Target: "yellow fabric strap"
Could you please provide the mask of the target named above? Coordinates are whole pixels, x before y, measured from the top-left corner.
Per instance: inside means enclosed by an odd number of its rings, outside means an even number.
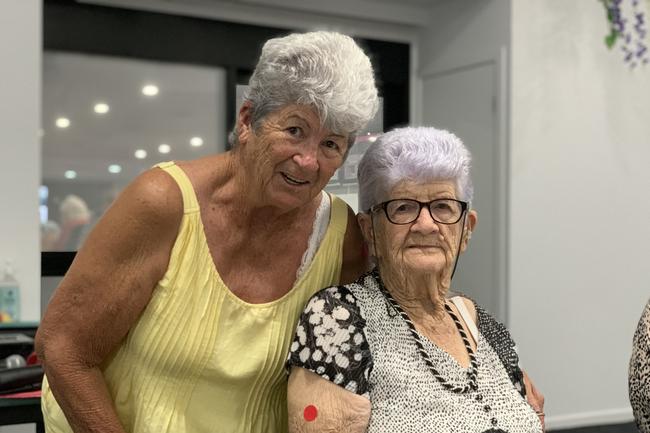
[[[332,199],[331,216],[331,227],[335,230],[340,233],[345,234],[347,227],[348,206],[347,206],[346,202],[341,199],[335,195],[329,194]]]
[[[169,174],[176,182],[181,190],[185,213],[190,213],[198,211],[199,209],[198,201],[191,182],[184,171],[172,161],[159,163],[154,166],[163,170]]]

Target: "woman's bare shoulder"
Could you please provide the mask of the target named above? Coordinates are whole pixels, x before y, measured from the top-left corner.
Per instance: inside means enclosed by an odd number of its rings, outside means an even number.
[[[121,207],[131,208],[136,213],[142,217],[147,217],[156,219],[163,218],[167,219],[178,220],[183,212],[183,200],[181,191],[179,186],[172,176],[160,168],[154,167],[144,172],[134,179],[125,189],[115,204]]]

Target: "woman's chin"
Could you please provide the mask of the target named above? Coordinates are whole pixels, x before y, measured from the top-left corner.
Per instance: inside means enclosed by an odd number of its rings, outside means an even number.
[[[283,184],[278,185],[273,185],[273,188],[268,188],[266,194],[266,201],[272,206],[289,211],[306,205],[312,201],[317,194],[315,193],[313,188],[302,187],[298,188],[292,188]]]
[[[309,194],[301,194],[299,195],[289,194],[285,192],[277,192],[277,191],[271,194],[268,194],[266,200],[268,204],[276,208],[280,209],[284,211],[291,211],[301,207],[309,203],[310,199]]]
[[[417,257],[409,260],[405,260],[404,266],[408,272],[422,274],[428,274],[430,273],[439,274],[443,272],[447,265],[445,260],[433,257]]]

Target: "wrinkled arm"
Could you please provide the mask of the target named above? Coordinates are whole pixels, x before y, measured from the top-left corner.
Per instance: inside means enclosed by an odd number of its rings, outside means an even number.
[[[52,298],[36,336],[36,349],[43,364],[51,390],[75,433],[124,433],[100,369],[101,364],[119,345],[150,300],[153,289],[165,272],[171,250],[182,216],[182,201],[180,193],[171,177],[156,168],[142,175],[128,187],[98,223],[77,255],[71,267]]]
[[[370,401],[366,398],[348,391],[308,370],[298,367],[292,367],[288,387],[288,409],[289,433],[362,433],[367,430],[370,417]],[[315,419],[308,421],[305,416],[305,409],[309,406],[313,406],[317,413]],[[314,410],[310,408],[307,413],[313,415],[307,419],[313,418]]]

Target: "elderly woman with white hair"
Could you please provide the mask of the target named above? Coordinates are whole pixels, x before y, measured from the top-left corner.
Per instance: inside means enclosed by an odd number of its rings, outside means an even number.
[[[330,32],[313,32],[269,40],[264,46],[231,137],[233,150],[194,161],[164,163],[140,176],[115,201],[89,235],[49,305],[36,337],[37,352],[45,367],[42,406],[47,432],[160,433],[244,432],[263,433],[287,431],[286,378],[283,367],[297,320],[306,301],[321,287],[353,281],[367,268],[362,235],[347,204],[321,191],[344,160],[356,135],[376,113],[378,102],[372,67],[367,56],[350,37]]]
[[[288,393],[290,432],[389,432],[412,433],[439,432],[511,432],[532,433],[543,431],[543,398],[521,371],[509,332],[479,306],[463,296],[450,294],[450,286],[459,255],[467,249],[470,235],[477,225],[477,212],[470,207],[473,191],[470,175],[470,154],[458,138],[446,131],[423,127],[398,129],[383,135],[366,152],[359,165],[359,223],[377,266],[352,284],[333,286],[318,292],[308,303],[299,321],[287,364],[291,370]]]
[[[57,251],[72,251],[76,250],[83,239],[84,230],[91,221],[92,215],[85,201],[81,197],[71,194],[66,196],[59,206],[60,222],[61,229],[58,238],[52,250]]]

